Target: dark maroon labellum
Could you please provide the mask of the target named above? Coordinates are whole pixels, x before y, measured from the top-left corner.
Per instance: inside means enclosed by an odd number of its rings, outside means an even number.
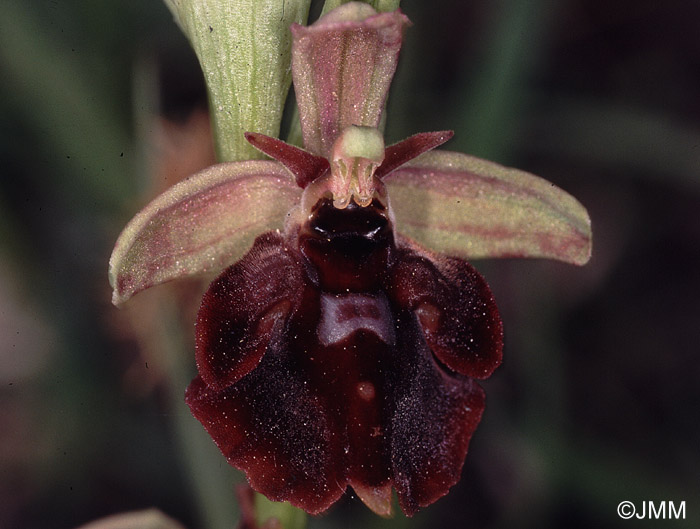
[[[246,472],[252,487],[274,500],[286,500],[314,514],[323,511],[339,498],[349,484],[368,506],[380,514],[390,514],[392,485],[396,490],[403,510],[410,515],[444,495],[457,482],[471,436],[484,409],[484,393],[472,378],[487,378],[501,361],[502,329],[498,312],[486,282],[469,264],[460,259],[432,257],[396,239],[388,209],[377,199],[365,208],[352,203],[340,210],[328,198],[322,198],[313,208],[307,222],[287,238],[272,232],[259,236],[250,252],[213,282],[203,300],[197,323],[197,361],[200,374],[187,389],[186,401],[232,464]]]

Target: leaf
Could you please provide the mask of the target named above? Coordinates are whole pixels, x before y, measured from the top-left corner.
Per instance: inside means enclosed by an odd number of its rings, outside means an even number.
[[[242,134],[247,131],[253,131],[275,137],[279,135],[282,114],[291,79],[290,69],[291,37],[289,30],[290,23],[306,23],[311,0],[164,0],[190,42],[199,60],[208,89],[213,128],[215,133],[218,159],[224,161],[258,159],[263,156],[248,144]]]
[[[460,153],[434,151],[425,154],[387,176],[385,180],[398,232],[429,250],[472,259],[491,257],[544,257],[580,265],[584,264],[590,259],[592,239],[590,221],[587,211],[575,198],[540,177]]]
[[[163,193],[136,215],[120,235],[110,260],[109,271],[110,282],[113,288],[113,303],[118,306],[136,293],[155,285],[174,279],[223,268],[237,260],[248,250],[256,236],[263,232],[282,228],[288,213],[300,200],[301,192],[293,178],[283,166],[273,161],[247,161],[226,163],[215,165],[192,176]]]

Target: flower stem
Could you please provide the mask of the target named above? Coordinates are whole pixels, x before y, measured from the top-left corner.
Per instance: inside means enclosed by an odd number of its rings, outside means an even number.
[[[166,0],[167,5],[191,43],[199,59],[208,89],[217,154],[220,161],[230,161],[263,158],[262,154],[247,143],[243,135],[247,131],[262,133],[274,137],[278,137],[284,103],[291,83],[290,61],[291,45],[290,25],[294,22],[302,23],[306,21],[311,0],[257,0],[253,2],[224,0]]]
[[[161,291],[158,308],[163,323],[158,330],[158,342],[163,351],[167,351],[168,387],[168,395],[173,416],[173,423],[181,449],[183,467],[190,477],[190,482],[198,507],[203,527],[210,529],[229,529],[238,517],[238,510],[234,497],[234,483],[241,480],[240,476],[227,464],[209,436],[192,415],[184,402],[183,393],[191,378],[192,350],[188,345],[190,341],[182,329],[181,315],[176,308],[179,304],[172,299],[172,292]]]
[[[293,506],[287,502],[273,502],[261,494],[256,493],[255,498],[255,506],[257,522],[261,528],[266,520],[273,517],[278,519],[284,529],[304,529],[306,526],[307,516],[304,511]]]

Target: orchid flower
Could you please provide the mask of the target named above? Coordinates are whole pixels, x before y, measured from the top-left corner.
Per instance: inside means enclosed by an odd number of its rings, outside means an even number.
[[[204,295],[196,324],[196,357],[199,374],[186,390],[186,401],[231,464],[245,472],[252,487],[273,500],[285,500],[313,514],[327,510],[350,486],[369,508],[381,515],[390,515],[392,489],[396,490],[401,507],[409,516],[446,494],[458,480],[468,447],[484,409],[484,392],[475,380],[489,377],[502,360],[502,322],[487,283],[465,259],[492,257],[545,257],[583,265],[591,254],[590,221],[585,209],[571,196],[539,177],[466,155],[433,149],[451,138],[452,132],[421,133],[387,147],[378,129],[408,18],[399,11],[378,14],[367,4],[352,2],[331,11],[309,27],[292,24],[292,74],[299,110],[304,150],[253,130],[245,136],[255,148],[274,159],[219,163],[164,192],[134,218],[119,237],[109,266],[115,305],[154,285],[189,275],[223,270]]]

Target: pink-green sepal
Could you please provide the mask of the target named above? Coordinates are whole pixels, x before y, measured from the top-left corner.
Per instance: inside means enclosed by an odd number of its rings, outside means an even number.
[[[289,211],[299,202],[302,192],[289,172],[280,164],[270,161],[245,161],[217,164],[194,175],[174,186],[156,198],[134,217],[119,236],[109,262],[109,277],[113,290],[113,303],[118,306],[135,294],[150,287],[173,279],[191,276],[223,268],[239,259],[251,246],[256,236],[265,231],[283,228]]]
[[[399,233],[431,251],[472,259],[496,257],[522,257],[549,258],[579,265],[585,264],[590,259],[592,240],[590,219],[586,210],[574,197],[540,177],[478,158],[454,152],[434,151],[425,154],[393,172],[384,179],[387,188]]]
[[[404,29],[409,23],[407,17],[399,11],[378,14],[369,5],[358,2],[349,2],[334,10],[309,27],[292,24],[292,69],[295,91],[299,109],[304,147],[313,154],[329,158],[333,144],[343,130],[352,125],[378,127],[391,81],[395,72]]]

